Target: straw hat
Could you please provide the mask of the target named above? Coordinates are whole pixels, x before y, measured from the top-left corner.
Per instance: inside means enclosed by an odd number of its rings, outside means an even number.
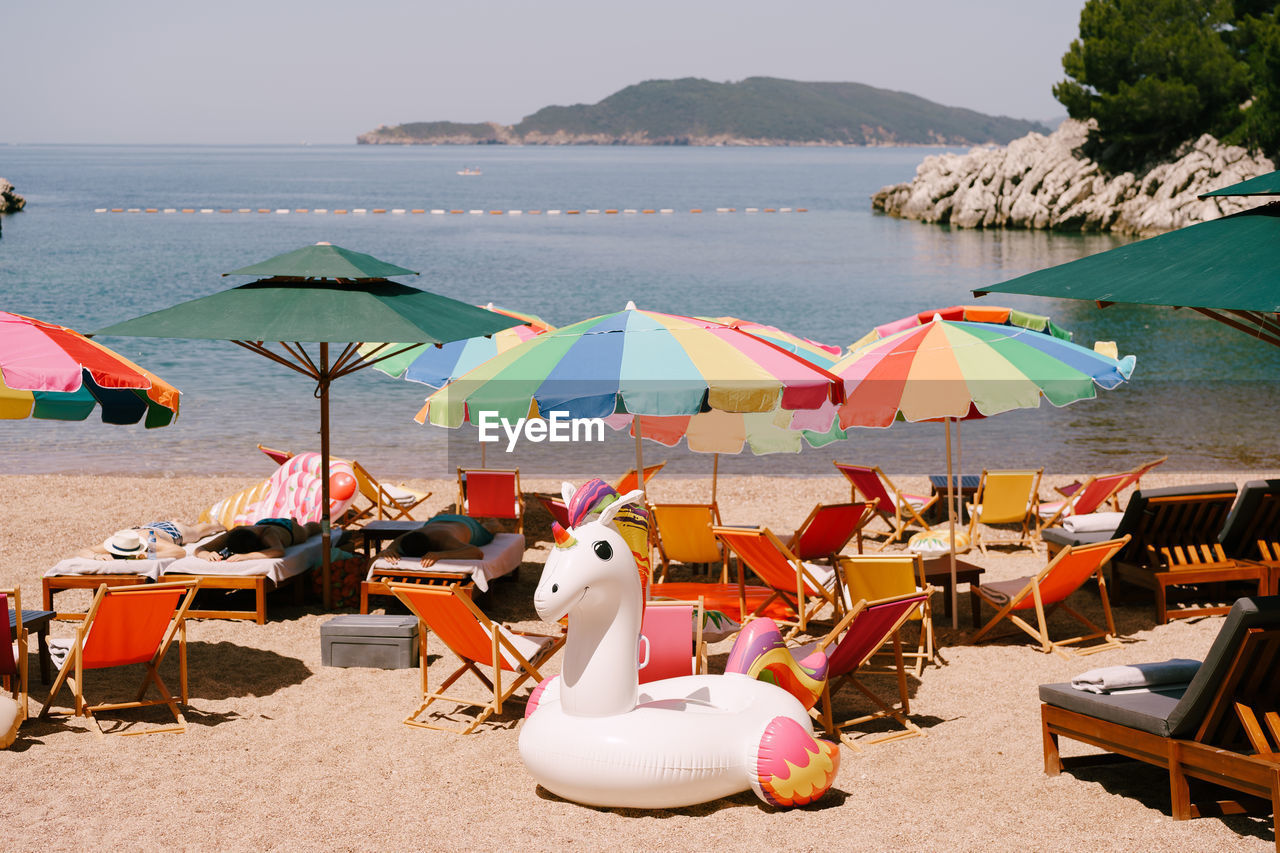
[[[103,543],[103,547],[108,553],[122,557],[140,557],[145,555],[146,546],[137,530],[128,529],[116,532]]]

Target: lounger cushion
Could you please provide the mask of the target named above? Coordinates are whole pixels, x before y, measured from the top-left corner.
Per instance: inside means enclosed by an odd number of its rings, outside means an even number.
[[[1043,530],[1041,535],[1044,542],[1062,546],[1075,546],[1091,544],[1106,541],[1119,535],[1119,531],[1094,531],[1073,533],[1063,528],[1051,528]]]
[[[426,568],[421,565],[421,558],[400,557],[395,565],[384,559],[373,561],[366,579],[373,580],[375,574],[385,574],[400,570],[419,572],[424,571],[444,575],[456,573],[460,578],[471,578],[482,593],[488,590],[489,581],[508,574],[518,569],[522,562],[526,543],[523,535],[514,533],[497,533],[491,543],[481,547],[483,558],[470,560],[460,559],[441,560]]]
[[[1072,533],[1095,532],[1105,532],[1110,533],[1116,530],[1123,517],[1123,513],[1117,512],[1097,512],[1070,516],[1063,521],[1063,528]]]
[[[1170,736],[1169,718],[1185,692],[1186,687],[1178,687],[1170,695],[1159,692],[1107,694],[1097,694],[1073,688],[1070,683],[1039,685],[1040,699],[1047,704],[1163,737]]]
[[[322,564],[322,536],[315,535],[303,542],[286,548],[284,557],[234,561],[208,561],[195,556],[184,557],[173,561],[164,568],[162,576],[183,575],[196,575],[250,577],[263,575],[276,584]],[[341,537],[342,528],[332,527],[331,541],[336,542]]]

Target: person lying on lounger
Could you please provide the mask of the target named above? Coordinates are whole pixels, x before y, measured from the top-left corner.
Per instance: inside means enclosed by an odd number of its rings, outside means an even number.
[[[154,534],[156,542],[155,556],[161,558],[179,558],[187,555],[182,546],[226,530],[222,525],[214,522],[190,524],[175,520],[153,522],[118,531],[101,544],[80,550],[76,556],[98,560],[146,558],[150,534]]]
[[[391,565],[398,564],[400,557],[421,558],[421,565],[426,568],[440,560],[455,559],[483,559],[484,555],[481,547],[493,541],[494,533],[476,519],[464,515],[448,514],[437,514],[425,522],[422,527],[403,534],[392,541],[375,559],[384,559]]]
[[[213,539],[196,549],[193,556],[209,561],[222,561],[235,562],[258,559],[274,559],[283,557],[286,548],[302,543],[321,532],[320,524],[316,522],[301,524],[290,518],[267,518],[258,521],[251,525],[240,525]]]

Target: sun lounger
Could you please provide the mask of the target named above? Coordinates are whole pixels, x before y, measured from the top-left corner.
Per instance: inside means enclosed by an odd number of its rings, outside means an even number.
[[[388,585],[393,582],[404,583],[448,584],[474,582],[476,588],[482,592],[488,591],[489,582],[517,571],[523,560],[525,545],[524,535],[515,533],[497,533],[491,543],[481,547],[484,558],[468,560],[458,559],[442,560],[424,568],[420,558],[401,557],[394,564],[384,559],[376,560],[370,565],[366,579],[361,584],[360,613],[368,613],[368,599],[370,595],[393,595]]]
[[[1270,573],[1269,594],[1280,594],[1280,479],[1250,481],[1246,483],[1233,507],[1219,536],[1219,541],[1227,558],[1259,562],[1268,567]]]
[[[42,580],[43,610],[54,611],[54,598],[58,592],[73,589],[86,589],[93,590],[105,583],[109,586],[128,586],[159,581],[164,571],[177,558],[102,560],[77,556],[61,560],[45,572]],[[85,614],[72,612],[57,612],[56,619],[80,620]],[[182,546],[189,556],[197,546],[212,537]]]
[[[1074,688],[1068,683],[1040,685],[1044,766],[1047,775],[1058,775],[1064,768],[1130,758],[1168,770],[1174,820],[1183,820],[1204,815],[1237,813],[1269,801],[1274,833],[1276,811],[1280,811],[1280,679],[1273,676],[1280,651],[1280,596],[1236,601],[1206,657],[1185,687],[1151,683],[1105,694]],[[1064,737],[1094,746],[1115,755],[1062,758],[1058,741]],[[1192,801],[1192,782],[1212,785],[1212,796]],[[1235,791],[1259,799],[1225,800],[1221,794]]]

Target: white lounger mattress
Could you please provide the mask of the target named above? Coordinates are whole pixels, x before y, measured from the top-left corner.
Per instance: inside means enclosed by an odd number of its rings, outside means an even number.
[[[162,569],[161,576],[174,575],[265,576],[276,584],[321,564],[322,560],[322,536],[316,535],[302,543],[287,548],[284,557],[241,561],[209,561],[192,556],[177,559],[170,562]],[[333,527],[332,539],[336,542],[342,530]]]
[[[62,576],[105,575],[140,575],[157,582],[163,571],[178,558],[136,559],[119,559],[101,560],[76,556],[62,560],[45,572],[45,577]],[[188,555],[193,554],[196,547],[214,537],[210,536],[197,542],[187,544],[183,546]]]
[[[375,571],[380,569],[387,570],[427,571],[442,574],[456,574],[460,577],[470,577],[481,592],[487,591],[490,581],[515,571],[521,565],[525,548],[524,535],[513,533],[497,533],[491,543],[481,547],[484,559],[463,560],[455,559],[439,561],[426,568],[422,567],[421,558],[401,557],[395,565],[384,559],[375,560],[371,565],[367,579],[372,579]]]

